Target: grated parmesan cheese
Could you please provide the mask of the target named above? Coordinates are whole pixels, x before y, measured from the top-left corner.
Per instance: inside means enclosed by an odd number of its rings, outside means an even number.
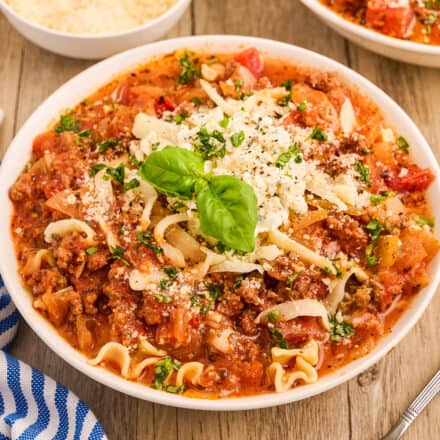
[[[7,4],[19,15],[32,22],[53,30],[76,34],[98,34],[118,32],[122,32],[144,24],[162,15],[174,5],[177,0],[32,0],[6,0]]]

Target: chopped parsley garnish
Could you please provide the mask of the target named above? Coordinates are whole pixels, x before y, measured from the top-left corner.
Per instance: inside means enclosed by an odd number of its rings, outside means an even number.
[[[208,284],[207,287],[211,300],[211,304],[214,304],[216,301],[223,293],[221,285],[217,284]]]
[[[405,153],[408,154],[410,149],[410,146],[408,142],[403,136],[399,136],[397,140],[397,144],[400,149]]]
[[[191,59],[189,53],[185,53],[183,57],[179,59],[179,63],[181,67],[181,71],[178,80],[179,84],[186,85],[192,83],[196,77],[200,77],[200,67],[195,64]]]
[[[154,372],[154,380],[153,384],[154,388],[162,390],[166,390],[167,387],[164,386],[164,383],[166,380],[174,370],[178,370],[182,364],[177,360],[171,358],[171,357],[167,357],[155,365]]]
[[[90,175],[91,177],[95,177],[98,172],[106,167],[106,165],[102,164],[95,164],[94,166],[93,164],[90,170]]]
[[[365,183],[369,186],[371,185],[371,181],[369,177],[369,167],[364,165],[359,159],[357,162],[356,160],[356,169],[360,176],[360,178],[359,176],[360,181]]]
[[[106,168],[106,173],[104,177],[107,180],[111,178],[112,179],[122,184],[124,183],[125,175],[125,167],[123,163],[122,163],[115,168],[109,167]]]
[[[312,139],[320,141],[326,142],[328,139],[327,135],[318,127],[317,126],[313,128],[311,133],[306,137],[305,141]]]
[[[378,256],[373,255],[373,251],[383,229],[382,225],[375,219],[371,219],[367,224],[365,228],[371,240],[369,245],[365,248],[365,254],[367,261],[367,266],[375,266],[378,262]]]
[[[283,87],[290,92],[292,89],[293,85],[293,81],[291,80],[286,80],[282,82],[281,85]]]
[[[370,202],[374,205],[380,204],[382,202],[387,199],[387,197],[391,195],[395,195],[397,193],[394,191],[383,191],[379,193],[381,194],[372,194],[370,197]]]
[[[293,286],[294,281],[298,278],[298,274],[292,274],[287,277],[286,284],[287,287],[292,288]]]
[[[267,319],[269,322],[274,324],[279,318],[280,316],[280,312],[277,310],[272,310],[268,312],[266,316],[267,316]]]
[[[330,275],[334,275],[338,278],[342,278],[343,277],[343,273],[335,263],[334,264],[333,262],[331,267],[324,267],[323,269],[326,273]]]
[[[230,139],[233,146],[234,147],[239,147],[242,143],[244,141],[245,135],[244,131],[242,130],[238,132],[233,134]]]
[[[218,241],[214,246],[216,250],[220,253],[223,253],[230,250],[232,249],[230,248],[226,245],[220,241]]]
[[[163,266],[163,270],[171,280],[174,280],[177,276],[181,269],[170,266]]]
[[[241,80],[236,80],[234,84],[234,88],[237,95],[238,99],[242,100],[244,97],[244,93],[242,92],[242,88],[244,84],[243,80],[239,79]]]
[[[98,150],[100,153],[104,153],[110,148],[112,148],[119,145],[119,140],[115,138],[111,138],[107,140],[98,144]]]
[[[193,294],[191,297],[191,305],[196,307],[200,307],[200,313],[207,313],[212,307],[215,303],[218,298],[223,294],[222,286],[218,284],[208,284],[206,287],[209,293],[209,297],[203,296],[205,295]]]
[[[334,315],[330,317],[330,340],[334,342],[338,342],[342,341],[342,339],[351,337],[356,333],[352,325],[347,322],[343,321],[339,323]]]
[[[128,267],[132,266],[131,265],[131,264],[124,256],[126,249],[118,245],[117,246],[111,247],[110,246],[111,255],[111,259],[120,261],[122,263]]]
[[[85,130],[80,131],[78,134],[80,138],[86,138],[90,137],[91,131],[89,129],[85,129]]]
[[[138,167],[140,166],[142,162],[138,160],[133,154],[129,155],[129,163],[134,167]]]
[[[301,153],[299,146],[295,142],[295,144],[289,147],[287,151],[279,155],[275,163],[276,167],[280,168],[281,169],[285,168],[288,163],[293,158],[295,163],[300,163],[302,162],[302,158]]]
[[[180,125],[185,119],[189,117],[189,116],[188,112],[184,111],[183,112],[175,116],[174,119],[175,124]]]
[[[73,117],[69,115],[62,115],[59,122],[55,128],[55,132],[59,134],[65,132],[70,131],[76,133],[80,132],[79,131],[79,124],[78,120]]]
[[[302,113],[307,109],[307,103],[308,102],[304,101],[297,106],[297,110]]]
[[[156,294],[155,297],[156,300],[161,303],[165,303],[167,304],[172,302],[172,298],[168,296],[161,294]],[[159,286],[162,290],[169,286]],[[166,279],[165,281],[167,281]]]
[[[146,247],[152,250],[156,255],[159,254],[163,253],[163,249],[153,242],[152,234],[150,232],[146,231],[141,231],[137,233],[137,240],[138,244]]]
[[[139,231],[137,234],[137,240],[140,241],[147,240],[152,238],[152,234],[150,232],[146,231]]]
[[[435,224],[435,222],[433,218],[426,217],[421,215],[414,215],[413,218],[415,221],[417,223],[423,226],[428,226],[432,228]]]
[[[130,180],[130,181],[123,185],[122,191],[125,192],[140,186],[140,183],[138,179],[134,178]]]
[[[222,120],[220,121],[219,122],[219,126],[225,129],[229,124],[229,120],[230,120],[229,116],[225,114]]]
[[[426,26],[425,28],[426,30],[426,34],[429,35],[432,33],[432,25],[434,25],[437,21],[437,17],[435,14],[431,13],[426,17],[424,18],[424,22]],[[438,0],[436,0],[434,1],[438,3]]]
[[[180,201],[177,201],[170,206],[170,207],[173,211],[177,211],[182,208],[185,207],[185,204]]]
[[[290,347],[288,343],[284,338],[282,334],[278,329],[274,328],[271,329],[272,337],[272,342],[274,346],[278,346],[281,348],[285,349],[289,349]]]
[[[202,127],[197,134],[199,143],[194,144],[195,150],[204,160],[208,160],[214,157],[224,157],[226,153],[225,139],[220,131],[215,130],[210,133],[206,128],[207,127]]]
[[[93,246],[91,247],[90,247],[86,249],[86,253],[89,255],[92,255],[98,251],[98,248],[94,246]]]
[[[168,288],[169,287],[171,283],[170,280],[166,279],[162,279],[158,284],[158,287],[163,290],[164,289]]]
[[[156,151],[160,145],[160,142],[155,142],[151,144],[151,147],[152,151]]]
[[[180,393],[184,391],[185,389],[185,384],[183,384],[179,386],[175,386],[169,385],[165,387],[165,391],[169,393]]]
[[[202,102],[200,98],[196,97],[193,97],[191,100],[191,102],[195,105],[201,105]]]
[[[237,277],[236,277],[233,283],[233,288],[234,290],[238,289],[241,285],[243,281],[243,276],[239,276]]]
[[[282,106],[284,107],[288,105],[291,100],[291,94],[293,83],[291,80],[286,80],[280,85],[283,87],[288,91],[288,94],[282,98],[278,100],[278,105]]]

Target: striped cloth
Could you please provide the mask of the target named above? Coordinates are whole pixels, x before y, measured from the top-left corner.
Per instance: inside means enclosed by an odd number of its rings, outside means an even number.
[[[39,371],[17,360],[5,352],[11,343],[17,330],[19,319],[19,315],[6,290],[0,275],[0,440],[48,440],[52,439],[61,440],[69,439],[76,440],[103,440],[107,439],[101,426],[97,421],[94,415],[84,403],[64,386],[47,377]]]

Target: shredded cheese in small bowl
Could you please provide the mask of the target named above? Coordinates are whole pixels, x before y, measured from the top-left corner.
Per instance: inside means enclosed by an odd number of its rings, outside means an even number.
[[[75,34],[99,34],[121,32],[143,25],[167,12],[176,2],[176,0],[72,0],[35,0],[31,3],[27,0],[5,0],[17,14],[34,23],[48,28],[57,31]]]

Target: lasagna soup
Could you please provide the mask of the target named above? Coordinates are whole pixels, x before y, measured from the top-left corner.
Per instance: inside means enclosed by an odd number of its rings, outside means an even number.
[[[185,50],[156,59],[111,82],[70,110],[66,110],[53,126],[33,140],[31,161],[9,191],[14,210],[11,224],[21,276],[33,299],[33,305],[73,347],[85,354],[92,365],[108,368],[121,376],[165,392],[180,393],[189,397],[214,398],[286,391],[301,385],[315,383],[322,375],[367,354],[390,329],[415,296],[429,282],[428,267],[440,246],[433,234],[434,220],[425,194],[435,175],[413,163],[410,143],[385,123],[380,111],[365,95],[333,74],[264,58],[255,48],[236,54],[196,54]]]
[[[348,20],[367,27],[389,36],[424,44],[433,45],[440,45],[440,0],[316,0],[321,2]]]

